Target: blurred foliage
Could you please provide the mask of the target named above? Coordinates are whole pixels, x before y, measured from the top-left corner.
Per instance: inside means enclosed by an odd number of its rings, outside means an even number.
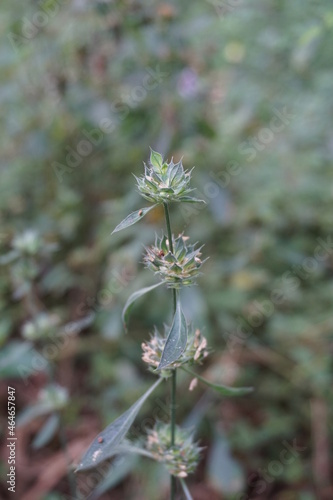
[[[167,293],[160,288],[134,308],[129,336],[122,334],[121,309],[132,291],[150,285],[142,264],[142,244],[151,244],[164,216],[158,209],[149,213],[143,222],[111,238],[111,230],[131,211],[140,208],[139,197],[133,190],[133,173],[140,176],[149,146],[178,161],[182,156],[185,168],[196,166],[193,175],[198,197],[206,199],[207,206],[176,208],[171,212],[173,227],[205,243],[205,255],[210,255],[199,286],[184,291],[184,311],[203,330],[214,350],[205,366],[205,375],[216,382],[255,386],[254,395],[229,402],[212,399],[205,412],[196,404],[204,388],[188,393],[189,377],[182,373],[178,389],[183,395],[179,421],[197,412],[207,459],[189,487],[199,499],[212,494],[199,490],[200,482],[214,487],[219,496],[245,493],[244,498],[294,498],[315,499],[326,485],[315,466],[318,456],[316,407],[322,407],[324,435],[332,438],[332,326],[331,308],[333,252],[331,227],[333,135],[333,8],[331,0],[304,0],[202,1],[184,2],[56,0],[34,1],[3,0],[1,7],[2,42],[0,52],[1,147],[2,151],[0,213],[1,276],[0,373],[28,395],[17,403],[19,411],[39,401],[36,392],[54,381],[67,388],[70,400],[62,411],[69,440],[83,432],[78,424],[89,418],[98,419],[97,430],[108,423],[146,390],[149,376],[141,360],[141,343],[155,324],[160,328],[165,320]],[[146,461],[124,486],[125,498],[159,498],[166,479],[155,465]],[[261,490],[262,470],[279,457],[284,445],[296,439],[306,450]],[[66,331],[69,341],[49,358],[43,351]],[[219,475],[214,457],[220,457],[220,467],[238,474],[234,481]],[[60,482],[43,499],[55,499],[67,488]],[[24,367],[25,380],[16,377],[14,365]],[[32,349],[37,349],[45,363],[30,364],[36,355]],[[38,315],[47,331],[33,330]],[[53,454],[54,443],[43,448],[46,457]]]

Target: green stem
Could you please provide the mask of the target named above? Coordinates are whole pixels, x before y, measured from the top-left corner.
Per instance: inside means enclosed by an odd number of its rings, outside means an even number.
[[[170,415],[171,421],[171,446],[174,446],[175,442],[176,416],[176,369],[172,370],[171,391]],[[163,203],[164,208],[170,251],[173,253],[173,247],[172,234],[170,220],[169,211],[167,203]],[[175,476],[171,475],[171,480],[170,499],[173,500],[175,499],[176,489],[176,480]],[[173,289],[173,315],[176,311],[177,299],[177,293],[176,289]]]

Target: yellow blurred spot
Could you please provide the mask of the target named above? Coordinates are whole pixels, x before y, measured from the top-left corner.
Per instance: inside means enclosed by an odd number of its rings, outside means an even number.
[[[242,271],[237,272],[232,276],[231,281],[232,286],[239,289],[244,291],[251,290],[265,283],[266,282],[266,278],[265,274],[260,271],[254,271],[254,272],[242,270]]]
[[[146,220],[151,223],[157,223],[163,221],[164,217],[164,211],[162,206],[160,205],[158,205],[158,206],[148,213],[146,217]]]
[[[227,61],[233,63],[240,63],[243,59],[245,55],[245,45],[239,42],[232,42],[227,44],[224,50],[224,56]]]

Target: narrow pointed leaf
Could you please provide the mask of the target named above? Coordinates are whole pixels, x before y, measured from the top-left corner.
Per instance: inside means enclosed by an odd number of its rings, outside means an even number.
[[[126,329],[128,317],[132,306],[134,302],[142,296],[154,289],[163,284],[163,282],[161,282],[151,286],[143,288],[138,291],[134,292],[128,299],[124,307],[122,314],[122,319]]]
[[[155,150],[150,149],[151,151],[150,158],[150,162],[152,166],[158,169],[161,169],[163,164],[163,159],[161,155],[157,152],[153,151]]]
[[[184,371],[185,371],[192,375],[212,389],[218,392],[224,396],[241,396],[252,392],[253,388],[252,387],[248,387],[234,388],[222,385],[212,383],[188,368],[182,367]]]
[[[202,203],[206,204],[206,201],[201,199],[196,198],[191,196],[182,196],[181,199],[182,202],[189,203]]]
[[[54,436],[58,430],[60,422],[59,414],[52,414],[47,420],[35,437],[32,443],[32,447],[35,449],[39,449],[45,445],[50,442],[50,441]]]
[[[151,210],[155,207],[156,207],[156,204],[149,207],[145,207],[130,214],[119,224],[116,227],[111,234],[113,234],[134,224],[140,220]]]
[[[84,455],[75,472],[81,471],[95,467],[102,462],[113,456],[115,450],[125,437],[145,401],[160,383],[164,379],[160,378],[153,384],[143,396],[138,400],[123,414],[101,432],[98,437],[95,438]]]
[[[186,500],[193,500],[193,498],[184,480],[181,477],[180,482],[182,487]]]
[[[167,338],[158,368],[160,370],[165,368],[175,361],[177,361],[184,351],[186,347],[187,341],[187,326],[185,317],[182,311],[181,306],[179,295],[177,297],[177,303],[176,310],[171,328]]]
[[[114,448],[111,455],[110,454],[109,458],[116,455],[131,454],[143,456],[149,458],[153,460],[155,460],[154,456],[148,451],[146,449],[135,446],[130,444],[126,444],[126,440],[125,439],[125,444],[121,444]]]

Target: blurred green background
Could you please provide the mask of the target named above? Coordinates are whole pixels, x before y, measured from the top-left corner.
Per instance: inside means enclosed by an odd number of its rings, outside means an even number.
[[[331,0],[209,0],[205,1],[73,0],[26,1],[2,0],[0,21],[2,36],[0,52],[1,147],[2,151],[0,213],[1,277],[0,360],[2,415],[6,424],[7,381],[16,388],[17,411],[21,418],[16,497],[25,500],[61,500],[70,496],[56,419],[49,421],[48,409],[38,410],[50,382],[66,389],[59,393],[63,427],[71,456],[79,456],[92,437],[140,396],[153,380],[141,360],[141,343],[155,324],[159,327],[170,320],[171,298],[166,290],[158,289],[135,306],[126,337],[121,324],[121,310],[130,293],[155,281],[142,264],[142,251],[164,224],[162,211],[152,211],[143,222],[110,238],[111,231],[131,211],[146,205],[136,192],[133,174],[140,175],[151,147],[169,158],[182,159],[186,169],[195,166],[193,177],[197,193],[208,205],[171,208],[172,228],[204,243],[204,256],[210,256],[198,285],[183,293],[184,312],[207,336],[212,352],[201,372],[218,383],[254,386],[252,396],[222,401],[200,387],[189,393],[189,377],[180,376],[178,422],[199,425],[198,436],[205,447],[202,464],[188,483],[194,499],[252,499],[307,500],[333,498],[332,479],[332,294],[333,238],[332,234],[333,78],[333,6]],[[160,466],[143,459],[121,461],[111,482],[112,489],[97,498],[161,500],[167,497],[168,479]],[[163,386],[141,413],[141,422],[168,399]],[[3,450],[1,498],[7,498],[7,450]],[[46,421],[48,428],[42,445],[35,440]],[[91,480],[87,491],[94,490],[96,481]]]

